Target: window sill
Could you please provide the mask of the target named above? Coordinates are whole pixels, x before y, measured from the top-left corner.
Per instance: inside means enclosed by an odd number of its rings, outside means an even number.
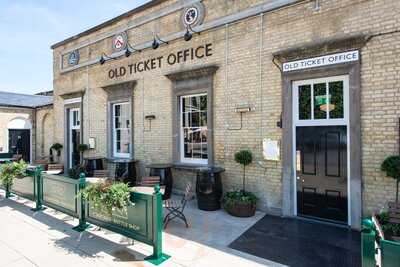
[[[108,157],[110,158],[106,158],[108,162],[116,163],[127,162],[137,162],[139,161],[131,158],[117,157]]]

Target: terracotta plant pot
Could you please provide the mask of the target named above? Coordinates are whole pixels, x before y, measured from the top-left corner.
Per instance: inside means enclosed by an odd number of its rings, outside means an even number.
[[[256,205],[252,203],[244,203],[239,201],[235,201],[234,203],[227,205],[225,205],[225,208],[228,213],[233,216],[238,217],[251,217],[255,215],[256,207]]]

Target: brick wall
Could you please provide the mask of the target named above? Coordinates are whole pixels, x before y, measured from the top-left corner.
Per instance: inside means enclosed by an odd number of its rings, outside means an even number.
[[[189,42],[175,41],[156,50],[148,49],[130,57],[108,62],[102,66],[98,64],[63,74],[59,70],[59,55],[62,51],[90,38],[97,36],[127,22],[128,19],[55,49],[54,54],[54,88],[55,92],[54,115],[54,141],[64,143],[64,109],[61,94],[84,90],[84,143],[90,137],[96,137],[97,149],[88,153],[92,155],[106,156],[107,133],[106,94],[101,87],[130,80],[136,80],[137,84],[134,90],[134,145],[135,157],[144,163],[172,160],[172,99],[171,82],[163,75],[170,73],[208,64],[215,64],[219,66],[214,78],[214,150],[216,163],[227,170],[222,177],[225,189],[240,187],[241,181],[241,167],[233,161],[233,153],[242,148],[249,148],[255,153],[255,161],[247,170],[247,188],[256,193],[260,200],[260,208],[278,212],[282,204],[282,167],[280,162],[267,162],[262,159],[261,144],[263,138],[281,139],[282,131],[276,125],[282,111],[282,88],[280,71],[272,62],[272,54],[277,51],[334,37],[352,34],[377,34],[400,29],[399,17],[400,2],[392,0],[321,0],[321,11],[314,11],[314,1],[307,1],[256,17],[247,19],[197,35]],[[361,110],[363,179],[364,185],[363,202],[365,214],[378,210],[394,197],[394,181],[378,170],[383,157],[398,152],[399,83],[400,71],[399,44],[400,33],[373,37],[361,52],[361,93],[362,97]],[[108,71],[113,68],[187,48],[195,47],[206,43],[213,43],[213,56],[202,59],[113,80],[108,79]],[[161,36],[178,31],[180,11],[156,21],[151,22],[129,32],[130,42],[135,43],[152,40],[152,30],[156,30]],[[207,10],[206,21],[241,10],[264,1],[226,1],[204,0]],[[87,54],[87,58],[95,59],[103,52],[111,53],[110,39],[80,49]],[[234,106],[247,103],[255,110],[243,115],[243,130],[234,130],[240,126],[240,116],[234,112]],[[192,173],[174,171],[177,188],[182,188],[186,181],[194,178]],[[155,7],[129,18],[133,19],[150,13],[176,1],[166,1],[159,7]],[[158,118],[152,122],[151,131],[147,131],[149,124],[143,117],[152,114]]]

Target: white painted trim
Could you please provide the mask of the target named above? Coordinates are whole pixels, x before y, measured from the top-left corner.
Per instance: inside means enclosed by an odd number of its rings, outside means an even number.
[[[73,98],[64,100],[64,105],[79,103],[83,102],[82,101],[82,98],[80,97],[76,98]]]
[[[112,106],[112,145],[113,157],[118,158],[129,158],[132,152],[132,144],[130,144],[130,149],[129,153],[118,153],[116,150],[116,134],[115,115],[115,107],[118,105],[122,106],[123,105],[128,105],[130,110],[129,112],[131,116],[130,120],[130,124],[132,124],[132,113],[129,101],[126,101],[122,102],[116,102],[111,104]],[[131,130],[132,126],[130,125],[131,126],[127,129],[130,130]],[[132,136],[131,135],[129,139],[132,140]]]
[[[297,202],[297,172],[296,165],[297,167],[296,144],[296,127],[301,126],[336,126],[341,125],[346,126],[347,134],[347,179],[348,219],[347,224],[351,226],[351,180],[350,163],[351,165],[350,156],[351,147],[350,140],[350,134],[349,109],[349,75],[342,75],[340,76],[333,76],[324,78],[303,80],[292,82],[293,97],[292,98],[292,106],[293,110],[292,115],[293,124],[292,128],[293,144],[293,160],[292,165],[294,176],[294,192],[294,215],[298,217]],[[300,85],[326,82],[326,83],[339,80],[343,80],[343,95],[344,115],[343,119],[310,120],[304,121],[298,120],[298,88]],[[312,119],[313,117],[313,90],[311,90],[312,108]],[[327,95],[328,93],[328,86],[327,88]],[[329,103],[328,108],[329,110]]]
[[[183,107],[183,103],[182,98],[187,98],[199,96],[207,96],[207,93],[199,93],[201,94],[196,94],[184,95],[180,96],[179,99],[180,103],[179,104],[180,107],[179,112],[179,117],[180,125],[179,123],[180,130],[179,128],[180,134],[180,141],[179,139],[180,145],[180,160],[182,163],[195,164],[201,164],[203,165],[208,164],[208,159],[202,159],[188,158],[184,157],[184,137],[183,124],[182,113]],[[207,142],[209,142],[208,138],[207,137]],[[209,103],[207,103],[208,107]],[[209,130],[207,127],[207,131]]]
[[[78,113],[77,117],[79,120],[80,121],[80,108],[70,108],[69,110],[68,108],[69,115],[68,113],[69,119],[68,124],[68,132],[69,130],[68,137],[68,143],[69,147],[68,150],[69,156],[68,154],[69,160],[69,168],[72,168],[72,155],[73,151],[72,136],[72,130],[80,130],[81,128],[81,121],[80,123],[79,121],[79,125],[73,125],[73,112],[77,111]]]

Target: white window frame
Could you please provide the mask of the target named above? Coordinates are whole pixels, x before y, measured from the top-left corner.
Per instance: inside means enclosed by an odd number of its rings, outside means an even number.
[[[69,167],[72,168],[72,156],[73,150],[72,135],[72,131],[75,130],[80,130],[80,123],[81,125],[80,118],[80,108],[72,108],[70,109],[69,110],[69,141],[68,139],[69,147]],[[77,122],[75,125],[74,122],[74,113],[77,113]]]
[[[182,163],[193,164],[207,165],[208,163],[209,158],[207,155],[207,159],[186,158],[184,152],[184,137],[183,116],[182,117],[183,110],[183,99],[186,98],[201,96],[207,96],[207,93],[199,93],[201,94],[196,94],[184,95],[180,96],[179,99],[180,103],[179,104],[180,108],[179,113],[179,119],[180,125],[179,123],[180,131],[180,141],[179,139],[180,147],[180,160]],[[209,111],[208,108],[209,103],[207,98],[207,115]],[[207,148],[208,148],[208,143],[209,142],[208,133],[207,135]],[[208,119],[207,117],[207,134],[208,132]],[[208,149],[207,150],[208,155],[210,154],[209,153]]]
[[[122,102],[116,102],[111,104],[112,108],[112,143],[113,157],[118,158],[130,158],[130,156],[132,152],[132,134],[131,130],[132,124],[132,112],[130,106],[129,108],[130,103],[129,101],[126,101]],[[115,113],[116,106],[122,106],[124,105],[128,105],[129,109],[130,123],[128,130],[129,130],[131,135],[130,138],[130,145],[129,150],[131,150],[127,153],[121,153],[117,152],[117,136],[116,131],[117,131],[115,123],[115,117],[116,111]]]
[[[347,125],[349,116],[348,112],[349,108],[348,98],[349,90],[349,83],[347,74],[340,76],[335,76],[331,77],[298,81],[293,82],[293,103],[294,125],[299,126],[324,126]],[[299,103],[298,99],[299,87],[303,85],[326,83],[326,99],[328,99],[327,103],[329,111],[329,90],[328,83],[336,81],[343,81],[343,108],[344,114],[343,118],[333,119],[329,119],[329,112],[327,112],[327,119],[314,119],[314,94],[313,85],[311,88],[311,119],[303,120],[299,120]]]
[[[292,129],[293,143],[292,150],[293,160],[292,164],[294,177],[293,176],[294,183],[293,183],[295,195],[293,199],[294,205],[294,213],[296,217],[298,215],[297,206],[297,169],[296,146],[297,142],[296,137],[296,127],[303,126],[346,126],[347,130],[347,179],[348,219],[347,224],[351,226],[351,174],[350,169],[351,171],[350,150],[351,152],[350,133],[349,108],[349,75],[343,75],[339,76],[335,76],[297,81],[292,81],[292,104],[293,112],[292,110],[293,125]],[[340,119],[329,119],[329,111],[327,115],[327,119],[313,119],[314,117],[313,111],[314,99],[313,90],[311,90],[311,95],[312,119],[306,120],[299,120],[298,99],[298,94],[299,86],[303,85],[334,82],[335,81],[343,81],[343,106],[344,116]],[[329,109],[329,91],[327,86],[328,111]]]

